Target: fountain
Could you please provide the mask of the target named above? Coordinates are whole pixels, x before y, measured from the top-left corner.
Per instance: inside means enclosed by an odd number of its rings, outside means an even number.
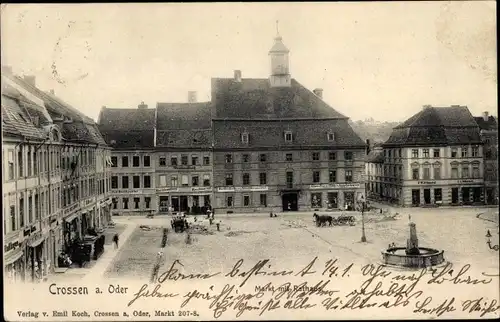
[[[431,248],[419,247],[416,228],[416,224],[412,222],[410,217],[409,227],[410,229],[410,235],[406,247],[401,247],[391,246],[382,252],[383,262],[386,265],[413,268],[421,268],[439,265],[444,262],[444,251]]]

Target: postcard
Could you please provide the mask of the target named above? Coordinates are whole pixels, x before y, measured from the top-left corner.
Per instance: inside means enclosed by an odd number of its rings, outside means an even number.
[[[4,318],[8,321],[120,321],[436,319],[494,319],[500,316],[496,3],[492,1],[423,2],[202,3],[3,4],[1,8],[2,87],[3,293]]]

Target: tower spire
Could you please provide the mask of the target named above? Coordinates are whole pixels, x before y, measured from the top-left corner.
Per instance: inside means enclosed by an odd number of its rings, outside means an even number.
[[[278,37],[279,35],[279,20],[276,20],[276,33]]]

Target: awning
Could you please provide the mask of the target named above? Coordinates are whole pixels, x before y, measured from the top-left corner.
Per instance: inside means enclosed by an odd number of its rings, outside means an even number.
[[[39,236],[41,237],[35,240],[31,241],[30,240],[27,244],[28,246],[33,248],[36,247],[42,243],[45,239],[43,235],[41,236]]]
[[[15,262],[20,259],[23,255],[24,253],[22,249],[23,248],[18,248],[16,249],[10,253],[4,256],[4,265],[9,265]]]
[[[81,213],[77,212],[73,214],[65,218],[64,217],[64,221],[68,222],[72,222],[74,220],[81,215],[79,214]]]

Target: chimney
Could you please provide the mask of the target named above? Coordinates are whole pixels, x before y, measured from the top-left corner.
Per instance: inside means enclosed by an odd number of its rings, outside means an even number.
[[[138,105],[138,109],[147,109],[148,105],[146,104],[142,101],[141,104]]]
[[[489,112],[485,111],[484,113],[483,111],[483,118],[485,122],[486,120],[486,123],[489,119]]]
[[[234,80],[237,82],[241,82],[242,76],[241,70],[234,70]]]
[[[197,101],[197,92],[195,91],[188,91],[188,102],[191,103],[196,103]]]
[[[313,90],[313,93],[317,96],[322,99],[323,97],[323,89],[319,88],[317,88]]]
[[[35,87],[36,85],[36,77],[32,75],[26,75],[22,78],[24,78],[24,82],[25,81],[31,85]]]

